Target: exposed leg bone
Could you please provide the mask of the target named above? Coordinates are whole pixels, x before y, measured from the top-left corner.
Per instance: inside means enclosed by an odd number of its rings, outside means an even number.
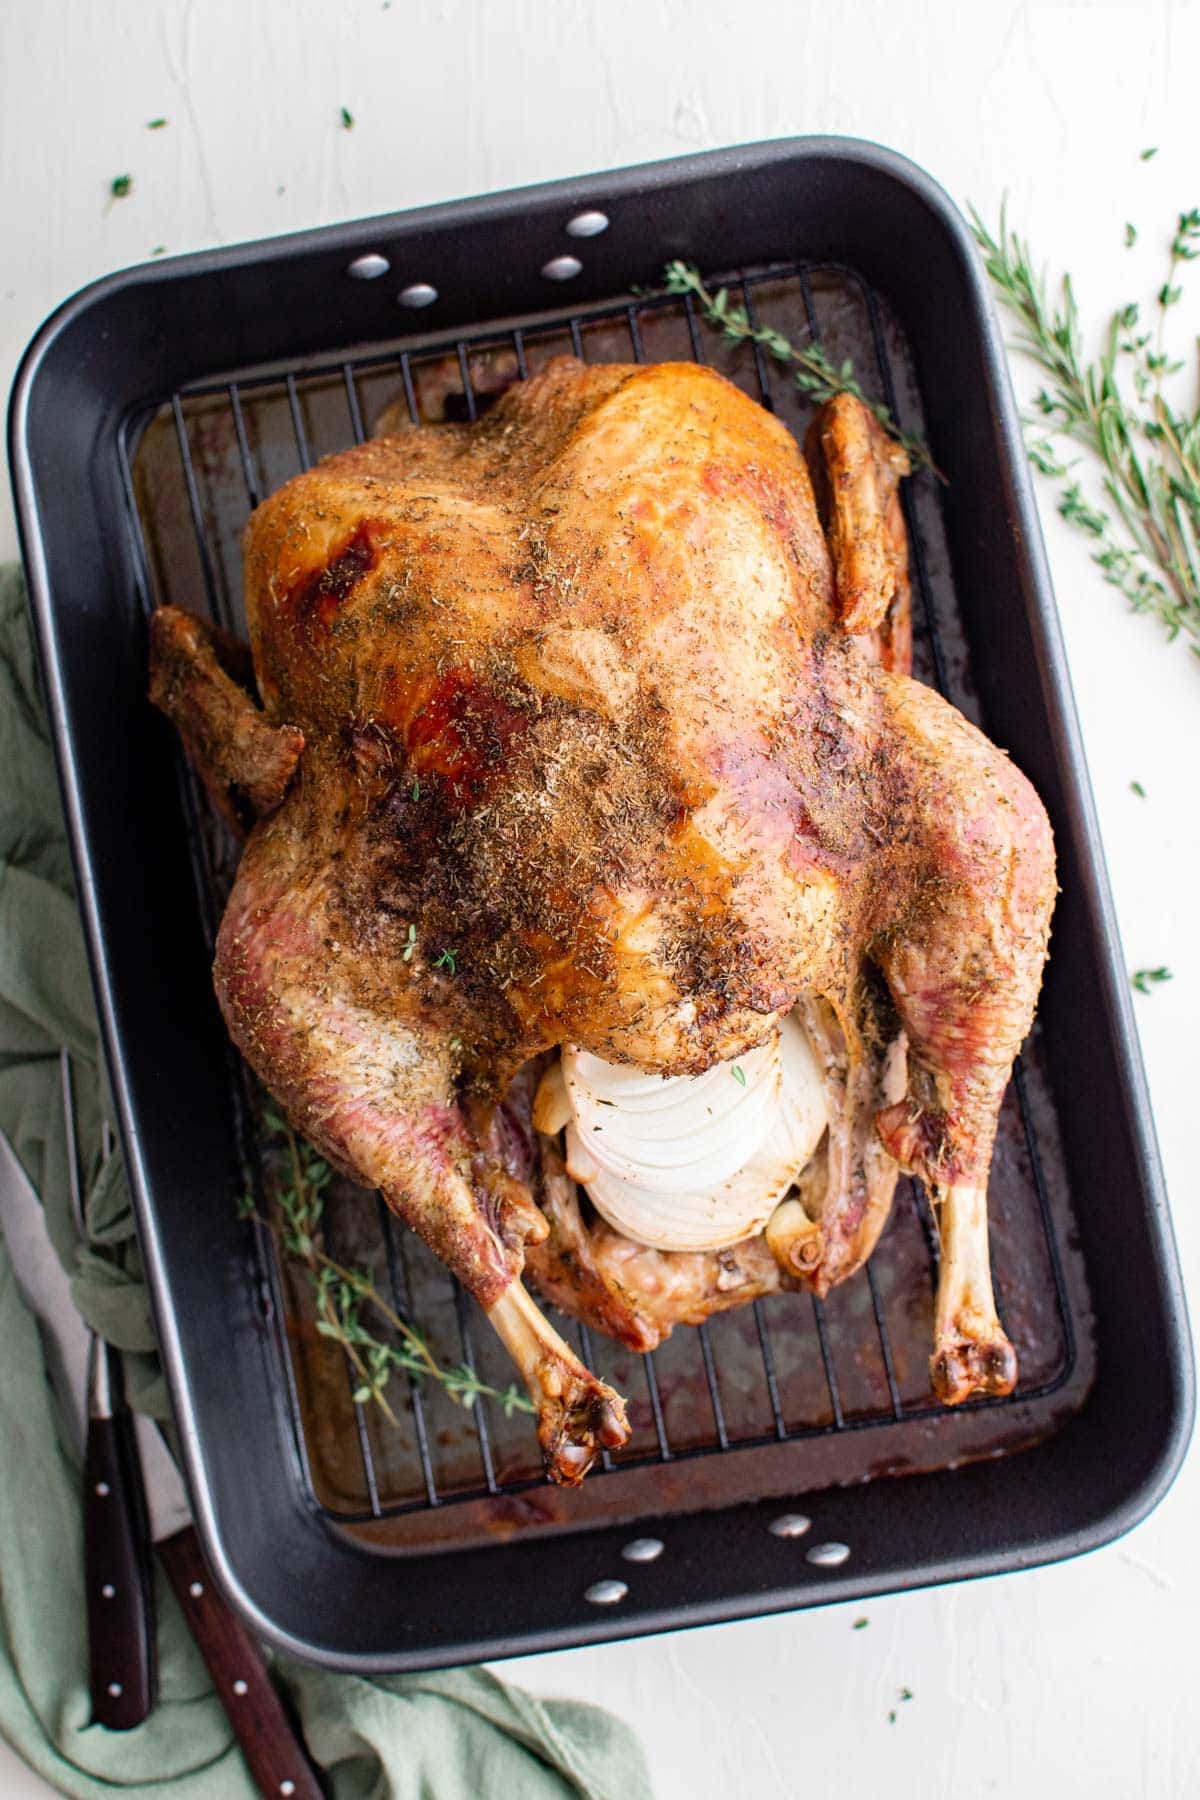
[[[626,1442],[629,1434],[624,1402],[613,1389],[590,1373],[546,1320],[519,1281],[514,1281],[488,1310],[489,1320],[516,1363],[537,1410],[537,1430],[549,1477],[563,1486],[577,1485],[587,1473],[603,1448],[618,1448]]]
[[[820,1225],[810,1218],[801,1201],[793,1196],[787,1198],[778,1205],[763,1229],[766,1243],[781,1270],[799,1277],[811,1279],[821,1259],[823,1248],[823,1239]]]
[[[1012,1392],[1017,1380],[1017,1358],[997,1314],[991,1281],[985,1188],[977,1186],[951,1185],[931,1195],[938,1204],[942,1257],[935,1312],[935,1347],[930,1366],[933,1390],[945,1404],[958,1404],[975,1392],[1001,1396]]]

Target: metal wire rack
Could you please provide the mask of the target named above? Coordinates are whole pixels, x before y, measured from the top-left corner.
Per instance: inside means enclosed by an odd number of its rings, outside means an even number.
[[[736,352],[708,327],[689,298],[659,294],[462,336],[189,387],[125,424],[121,462],[141,601],[148,610],[166,597],[204,611],[232,632],[240,623],[238,535],[246,517],[268,491],[319,455],[363,439],[380,399],[402,404],[414,424],[449,416],[474,421],[497,390],[565,349],[586,360],[685,358],[714,363],[801,434],[808,404],[757,344]],[[946,1414],[928,1395],[925,1367],[939,1251],[936,1226],[919,1185],[901,1181],[891,1221],[870,1264],[825,1302],[798,1295],[774,1297],[676,1334],[659,1352],[635,1359],[569,1321],[583,1357],[629,1395],[633,1438],[622,1453],[602,1457],[605,1473],[839,1434],[864,1434],[863,1474],[886,1462],[877,1434]],[[352,1398],[334,1349],[305,1321],[303,1294],[262,1229],[257,1232],[258,1276],[280,1339],[298,1450],[314,1504],[347,1526],[460,1502],[505,1498],[537,1487],[543,1477],[528,1421],[507,1421],[486,1401],[448,1415],[444,1397],[412,1378],[394,1428]],[[1023,1409],[1062,1390],[1076,1366],[1077,1336],[1061,1247],[1064,1187],[1049,1094],[1035,1057],[1018,1064],[1002,1121],[992,1185],[993,1249],[998,1301],[1022,1358],[1022,1382],[1010,1400],[976,1399],[956,1415]],[[799,263],[724,277],[751,315],[854,360],[860,381],[909,429],[920,430],[919,395],[902,340],[881,299],[852,269]],[[400,1317],[417,1323],[471,1369],[486,1375],[491,1350],[475,1334],[481,1317],[469,1299],[377,1199],[335,1184],[325,1218],[329,1253],[376,1268]],[[940,541],[937,489],[928,475],[905,484],[904,502],[912,549],[916,672],[971,711],[970,672]],[[211,941],[237,855],[181,757],[179,774],[190,823],[200,913]],[[247,1182],[259,1186],[262,1167],[245,1069],[230,1047],[228,1064]]]

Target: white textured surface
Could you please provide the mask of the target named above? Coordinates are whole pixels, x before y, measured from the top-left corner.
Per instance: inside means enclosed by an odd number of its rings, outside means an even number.
[[[716,3],[712,0],[545,0],[545,5],[445,0],[207,0],[203,5],[7,0],[0,18],[0,372],[6,385],[24,344],[52,305],[86,280],[165,246],[188,249],[700,148],[819,129],[872,136],[908,153],[992,218],[1007,188],[1013,217],[1048,262],[1071,268],[1089,313],[1158,287],[1164,238],[1176,210],[1198,203],[1200,8],[1191,3],[962,5],[960,0]],[[534,1687],[611,1703],[643,1731],[662,1800],[714,1795],[869,1794],[1051,1797],[1085,1788],[1097,1800],[1200,1793],[1200,1734],[1194,1697],[1200,1577],[1196,1524],[1200,1485],[1195,1457],[1157,1514],[1124,1542],[1073,1565],[938,1592],[527,1661],[512,1670]],[[1137,1006],[1186,1272],[1200,1283],[1200,1224],[1194,1212],[1192,1025],[1200,984],[1194,897],[1200,876],[1195,799],[1200,670],[1104,588],[1082,546],[1047,508],[1046,532],[1130,965],[1167,963],[1177,978]],[[46,1791],[0,1749],[0,1792],[9,1800]],[[105,212],[110,177],[132,173],[134,193]],[[13,549],[11,510],[0,500],[0,554]],[[1143,231],[1136,251],[1122,248],[1127,217]],[[355,114],[353,132],[337,125],[342,103]],[[1188,295],[1194,339],[1200,280]]]

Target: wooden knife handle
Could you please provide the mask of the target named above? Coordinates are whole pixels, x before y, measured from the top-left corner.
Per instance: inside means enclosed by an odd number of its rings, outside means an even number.
[[[88,1418],[85,1451],[83,1510],[90,1676],[93,1720],[111,1730],[129,1730],[143,1721],[155,1705],[155,1618],[144,1499],[128,1414],[121,1409],[114,1416]]]
[[[195,1530],[190,1526],[158,1543],[156,1548],[223,1705],[252,1776],[261,1793],[273,1800],[322,1800],[322,1792],[297,1733],[272,1682],[258,1648],[221,1597],[206,1567]]]

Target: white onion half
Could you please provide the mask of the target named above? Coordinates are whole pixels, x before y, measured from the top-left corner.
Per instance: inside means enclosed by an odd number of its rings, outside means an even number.
[[[720,1248],[757,1233],[815,1150],[827,1122],[822,1071],[800,1022],[790,1015],[769,1042],[698,1077],[661,1078],[564,1046],[561,1069],[572,1116],[566,1130],[567,1165],[607,1222],[627,1237],[655,1248],[699,1251]]]

